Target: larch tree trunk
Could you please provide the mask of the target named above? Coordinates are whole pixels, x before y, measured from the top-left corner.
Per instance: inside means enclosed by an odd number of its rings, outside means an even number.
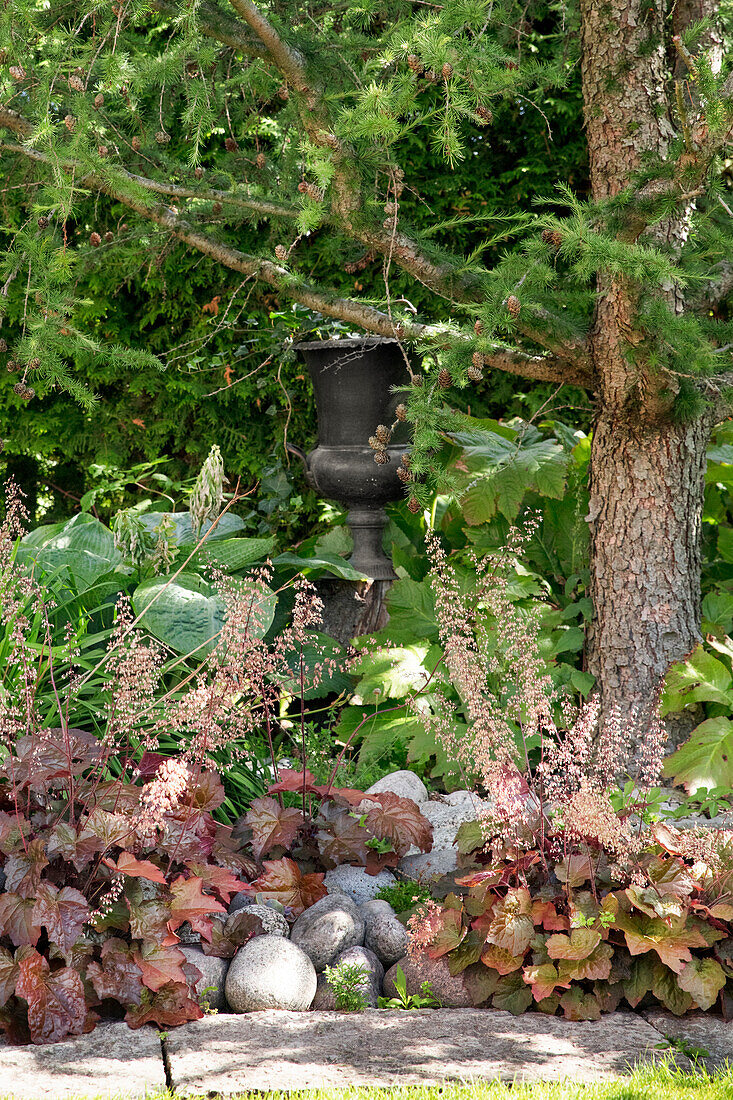
[[[591,455],[589,524],[594,615],[587,646],[588,666],[600,686],[604,714],[616,709],[621,718],[645,721],[655,706],[661,681],[670,665],[690,651],[699,640],[701,551],[700,540],[706,449],[712,422],[710,416],[679,425],[672,417],[676,380],[646,366],[634,292],[623,280],[603,276],[598,283],[599,298],[588,344],[597,378],[597,409]],[[645,156],[665,157],[674,131],[667,97],[671,65],[665,33],[665,4],[659,0],[581,0],[584,104],[593,198],[600,202],[611,199],[631,183]],[[688,231],[690,210],[643,232],[646,239],[680,250]],[[682,308],[673,287],[664,294],[670,311]],[[689,15],[700,18],[707,0],[690,0],[696,10]],[[637,239],[632,222],[624,236],[631,241]],[[676,12],[676,19],[689,26],[685,13]]]

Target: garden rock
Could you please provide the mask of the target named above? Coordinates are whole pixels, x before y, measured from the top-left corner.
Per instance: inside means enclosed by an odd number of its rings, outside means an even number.
[[[200,978],[194,981],[193,988],[197,1000],[203,1006],[205,1001],[210,1009],[219,1011],[226,1010],[225,982],[231,960],[206,955],[199,946],[181,946],[180,949],[187,959],[200,973]]]
[[[361,966],[367,971],[361,987],[367,1007],[377,1008],[385,972],[382,964],[374,952],[363,947],[357,946],[348,949],[338,956],[333,965],[337,967],[342,964]],[[336,995],[322,972],[318,977],[318,986],[312,1006],[314,1010],[337,1010]]]
[[[230,964],[225,983],[226,1000],[234,1012],[249,1012],[267,1009],[306,1010],[310,1007],[317,988],[317,976],[311,959],[295,944],[280,935],[256,936],[241,947]]]
[[[398,919],[389,903],[378,898],[362,904],[360,911],[365,923],[365,947],[375,953],[384,966],[389,967],[405,956],[408,944],[408,937],[406,929]]]
[[[385,776],[370,786],[364,794],[391,792],[403,797],[409,798],[419,804],[427,802],[428,798],[428,791],[421,779],[417,774],[409,770],[399,770]]]
[[[655,1008],[642,1012],[648,1023],[660,1032],[660,1036],[682,1041],[685,1045],[685,1052],[689,1055],[696,1051],[709,1069],[723,1067],[727,1062],[733,1065],[733,1024],[708,1012],[694,1012],[678,1017],[663,1009]]]
[[[412,847],[399,863],[399,870],[412,879],[426,879],[436,875],[449,874],[457,868],[458,849],[454,845],[455,836],[460,825],[466,822],[475,821],[483,809],[484,813],[490,810],[491,803],[477,798],[465,799],[453,803],[429,801],[420,806],[421,813],[433,824],[433,849],[427,853],[422,853],[416,846]]]
[[[364,941],[365,927],[364,921],[355,903],[346,895],[338,894],[324,897],[299,916],[292,928],[291,939],[310,957],[317,972],[332,964],[339,955],[348,948],[362,945]]]
[[[269,906],[259,904],[252,901],[251,896],[240,892],[232,899],[227,912],[231,915],[244,909],[251,913],[259,919],[262,925],[263,933],[287,937],[289,933],[289,925],[284,915]],[[236,899],[244,899],[240,903],[235,905]]]
[[[325,872],[324,884],[330,894],[341,892],[349,897],[359,906],[363,903],[374,898],[377,893],[386,887],[393,885],[396,880],[393,874],[387,870],[382,870],[376,876],[368,875],[364,868],[343,864]]]
[[[393,997],[397,995],[393,980],[398,966],[405,974],[407,993],[412,995],[421,993],[421,988],[424,982],[429,982],[433,994],[444,1008],[459,1008],[476,1006],[486,999],[482,994],[481,978],[486,975],[486,968],[480,963],[468,968],[460,974],[454,976],[450,974],[447,960],[444,956],[434,961],[422,952],[412,957],[408,956],[403,958],[386,972],[383,985],[385,997]]]

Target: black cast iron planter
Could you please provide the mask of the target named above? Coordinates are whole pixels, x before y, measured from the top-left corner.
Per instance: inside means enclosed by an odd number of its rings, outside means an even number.
[[[288,446],[305,461],[311,484],[326,497],[336,500],[348,508],[347,521],[354,537],[354,549],[350,562],[358,570],[374,580],[391,580],[395,578],[391,563],[382,550],[382,536],[386,518],[383,505],[402,496],[403,487],[396,473],[409,435],[401,424],[387,449],[391,461],[378,466],[367,441],[379,423],[391,426],[395,419],[394,409],[401,399],[390,389],[408,384],[409,377],[404,355],[397,341],[378,337],[367,337],[299,343],[295,348],[303,356],[314,386],[319,430],[318,445],[306,456],[299,448]]]

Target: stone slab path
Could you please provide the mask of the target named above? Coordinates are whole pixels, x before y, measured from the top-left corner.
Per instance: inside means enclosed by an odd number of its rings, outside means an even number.
[[[517,1017],[496,1010],[446,1009],[411,1012],[369,1010],[362,1014],[269,1011],[242,1015],[218,1014],[167,1032],[163,1037],[151,1026],[133,1032],[123,1023],[100,1025],[93,1033],[50,1046],[12,1047],[0,1042],[0,1095],[26,1100],[84,1100],[105,1097],[137,1099],[171,1087],[183,1095],[234,1094],[246,1091],[368,1085],[385,1086],[496,1079],[529,1081],[569,1079],[578,1083],[625,1076],[636,1061],[659,1058],[664,1052],[658,1048],[665,1034],[708,1051],[710,1067],[733,1059],[733,1024],[700,1013],[679,1019],[659,1010],[640,1015],[619,1011],[596,1022],[573,1023],[535,1013]],[[690,1069],[691,1063],[683,1054],[675,1054],[678,1065]]]
[[[228,1096],[242,1091],[372,1085],[388,1087],[403,1085],[493,1079],[532,1081],[570,1079],[577,1083],[604,1080],[624,1075],[636,1059],[659,1057],[660,1033],[638,1015],[618,1012],[597,1022],[572,1023],[538,1014],[514,1015],[493,1010],[451,1009],[401,1012],[371,1009],[357,1016],[331,1012],[299,1013],[273,1010],[241,1016],[217,1015],[170,1031],[166,1043],[171,1085],[183,1094],[221,1093]]]
[[[18,1047],[0,1044],[0,1094],[30,1100],[67,1100],[110,1096],[121,1097],[138,1097],[167,1088],[167,1084],[160,1037],[156,1029],[145,1027],[134,1032],[124,1023],[113,1023],[99,1026],[92,1033],[51,1045]]]

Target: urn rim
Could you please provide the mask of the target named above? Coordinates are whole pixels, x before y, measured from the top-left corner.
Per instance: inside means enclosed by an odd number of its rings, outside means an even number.
[[[294,351],[322,349],[352,348],[363,347],[369,348],[388,344],[399,344],[396,338],[375,335],[371,336],[336,338],[298,342],[293,345]]]

